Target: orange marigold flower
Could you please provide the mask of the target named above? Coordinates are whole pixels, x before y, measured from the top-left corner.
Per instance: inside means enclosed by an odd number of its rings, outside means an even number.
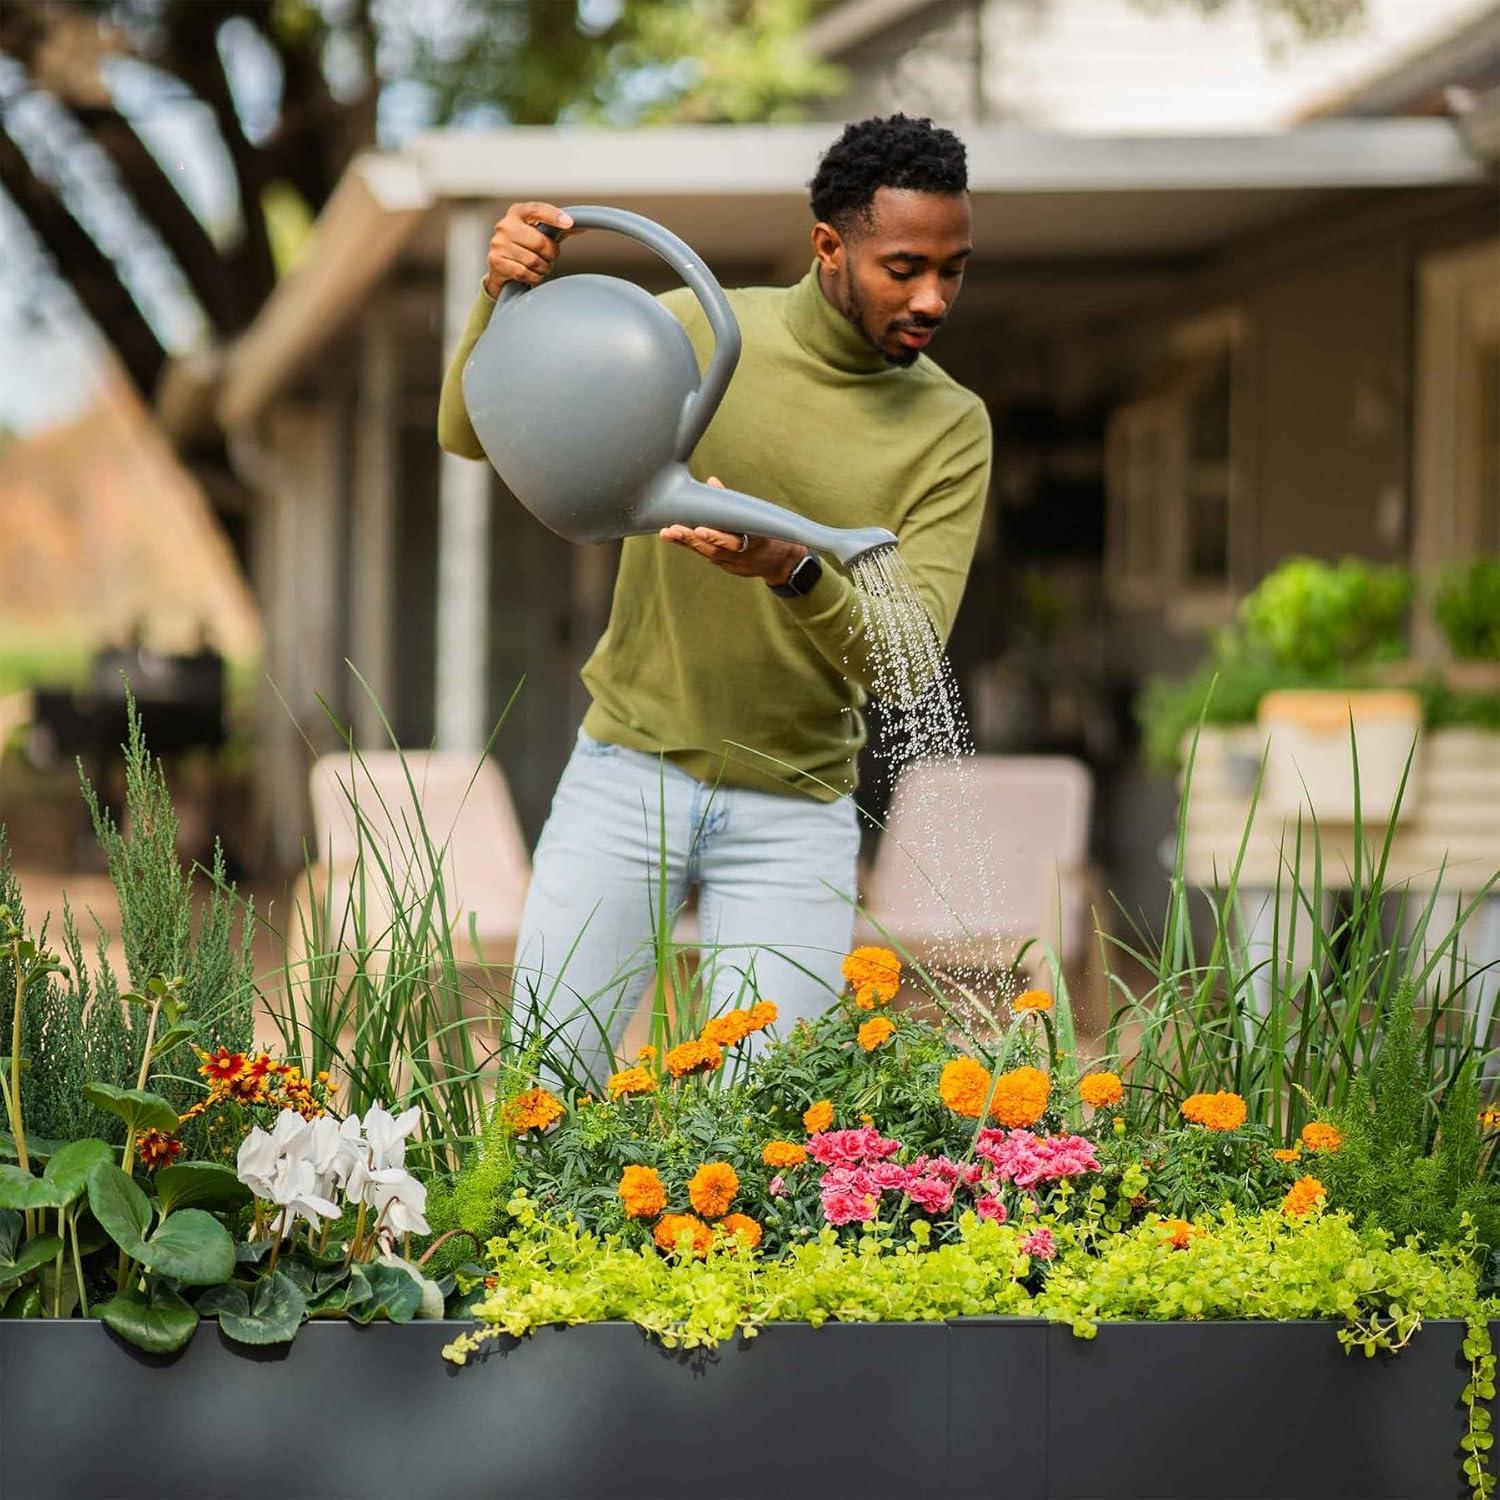
[[[676,1253],[685,1234],[690,1232],[692,1237],[687,1252],[695,1256],[706,1256],[713,1247],[713,1232],[708,1225],[694,1215],[688,1214],[669,1213],[662,1215],[655,1228],[653,1237],[658,1247],[669,1253]]]
[[[657,1171],[648,1166],[631,1165],[624,1169],[617,1191],[623,1203],[626,1215],[633,1218],[653,1218],[665,1207],[666,1197],[664,1187]]]
[[[139,1134],[136,1141],[137,1154],[143,1166],[153,1171],[172,1162],[181,1154],[183,1147],[180,1139],[156,1129],[147,1129]]]
[[[723,1059],[722,1051],[716,1044],[696,1038],[683,1043],[669,1050],[666,1056],[666,1063],[669,1071],[675,1079],[699,1073],[712,1072],[721,1066]]]
[[[1319,1179],[1309,1175],[1298,1178],[1287,1193],[1282,1204],[1282,1212],[1289,1217],[1301,1216],[1319,1207],[1326,1198],[1326,1189]]]
[[[538,1087],[526,1091],[515,1097],[506,1107],[504,1118],[517,1135],[530,1130],[544,1131],[562,1117],[564,1109],[560,1101],[545,1089]]]
[[[658,1057],[658,1049],[654,1046],[648,1044],[642,1046],[637,1050],[636,1057],[637,1063],[645,1066],[649,1066],[655,1063]]]
[[[717,1229],[729,1242],[728,1248],[738,1248],[742,1242],[746,1248],[753,1249],[760,1244],[763,1232],[762,1227],[756,1220],[742,1213],[733,1213],[727,1215],[718,1222]]]
[[[1343,1134],[1338,1128],[1328,1123],[1310,1122],[1303,1127],[1300,1137],[1301,1143],[1314,1153],[1334,1153],[1343,1145]]]
[[[866,1051],[872,1051],[890,1039],[895,1030],[895,1023],[884,1015],[872,1018],[859,1027],[857,1037],[859,1045]]]
[[[871,1009],[894,998],[899,989],[902,966],[896,955],[888,949],[876,946],[865,946],[854,949],[843,961],[842,970],[844,979],[854,990],[856,1004],[862,1009]]]
[[[714,1162],[701,1165],[690,1180],[688,1186],[689,1199],[694,1209],[706,1218],[718,1218],[725,1214],[738,1191],[739,1179],[732,1165],[725,1162]]]
[[[658,1085],[656,1077],[641,1066],[636,1066],[611,1074],[608,1080],[608,1088],[611,1098],[615,1099],[655,1091]]]
[[[811,1135],[825,1131],[832,1125],[834,1118],[833,1106],[829,1100],[823,1099],[812,1104],[804,1113],[802,1119],[805,1130]]]
[[[808,1156],[805,1148],[798,1144],[784,1141],[772,1141],[763,1148],[762,1160],[765,1165],[778,1169],[794,1167],[804,1164]]]
[[[1118,1074],[1108,1071],[1090,1072],[1081,1079],[1078,1084],[1080,1099],[1094,1109],[1108,1108],[1119,1103],[1124,1098],[1124,1085]]]
[[[1296,1145],[1291,1148],[1272,1150],[1272,1156],[1278,1163],[1287,1164],[1296,1162],[1302,1154],[1300,1145]]]
[[[701,1040],[725,1048],[737,1045],[753,1030],[750,1011],[737,1008],[707,1022],[701,1034]]]
[[[977,1119],[983,1111],[991,1080],[989,1072],[977,1061],[966,1056],[953,1059],[943,1067],[939,1082],[939,1094],[945,1104],[956,1113],[966,1118]]]
[[[1006,1128],[1024,1128],[1035,1124],[1045,1112],[1050,1094],[1050,1078],[1042,1070],[1029,1066],[1010,1070],[996,1078],[989,1114]]]
[[[1039,1013],[1051,1010],[1054,1004],[1053,996],[1049,992],[1039,989],[1028,989],[1015,998],[1012,1003],[1012,1010],[1018,1014],[1033,1012]]]
[[[1210,1130],[1225,1132],[1238,1129],[1245,1124],[1247,1113],[1246,1101],[1237,1093],[1220,1091],[1212,1094],[1199,1093],[1189,1097],[1181,1106],[1181,1113],[1189,1122],[1201,1125]]]
[[[1478,1113],[1478,1120],[1482,1128],[1491,1130],[1500,1129],[1500,1107],[1492,1105]]]
[[[201,1075],[209,1079],[211,1085],[223,1085],[240,1074],[246,1066],[246,1056],[240,1052],[231,1052],[221,1046],[214,1054],[200,1052],[203,1061],[198,1070]]]
[[[762,1000],[756,1003],[750,1009],[751,1031],[761,1031],[775,1023],[778,1017],[778,1008],[775,1002]]]
[[[1163,1234],[1163,1242],[1171,1245],[1174,1250],[1186,1249],[1194,1238],[1203,1236],[1206,1231],[1202,1228],[1182,1219],[1172,1218],[1161,1221],[1157,1227]]]

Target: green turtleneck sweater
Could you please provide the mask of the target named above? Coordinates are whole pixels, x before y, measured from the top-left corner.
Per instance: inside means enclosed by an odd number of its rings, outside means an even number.
[[[898,535],[901,555],[945,643],[961,598],[987,499],[992,431],[984,403],[923,355],[906,368],[889,365],[825,296],[816,262],[793,287],[726,290],[742,332],[742,355],[726,395],[690,460],[690,471],[837,527],[884,526]],[[779,598],[759,579],[735,577],[653,535],[624,540],[608,626],[580,674],[593,699],[583,727],[594,738],[664,755],[704,781],[830,800],[856,786],[856,755],[865,738],[862,709],[872,676],[853,586],[838,565],[825,555],[822,579],[803,599]],[[496,304],[481,291],[444,380],[437,423],[440,446],[464,457],[484,457],[462,401],[461,371]],[[705,369],[714,339],[692,290],[679,287],[657,298],[683,324]]]

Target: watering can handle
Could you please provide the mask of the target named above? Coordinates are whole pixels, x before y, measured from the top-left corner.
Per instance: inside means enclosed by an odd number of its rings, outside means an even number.
[[[566,208],[576,227],[610,229],[640,241],[664,259],[694,292],[707,317],[716,344],[698,388],[684,406],[677,433],[675,459],[686,464],[713,415],[731,380],[741,352],[741,332],[727,299],[707,265],[683,240],[653,221],[635,213],[605,205],[577,205]],[[509,281],[502,287],[496,307],[532,289],[526,282]],[[536,227],[554,240],[560,233],[554,226],[539,223]]]

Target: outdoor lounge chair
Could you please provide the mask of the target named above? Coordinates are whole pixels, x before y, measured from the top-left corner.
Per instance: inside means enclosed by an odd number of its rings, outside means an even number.
[[[916,760],[903,767],[873,864],[866,878],[856,942],[882,943],[881,928],[916,958],[938,961],[961,950],[976,965],[988,968],[1008,965],[1027,938],[1041,938],[1070,967],[1082,958],[1090,931],[1088,853],[1093,791],[1090,773],[1083,763],[1067,756],[982,756]],[[1027,969],[1040,982],[1044,957],[1034,949],[1026,956]],[[982,890],[986,862],[994,889]]]

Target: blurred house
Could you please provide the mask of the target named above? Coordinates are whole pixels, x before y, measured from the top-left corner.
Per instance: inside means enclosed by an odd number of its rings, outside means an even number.
[[[1360,76],[1330,108],[1327,86],[1290,91],[1260,114],[1192,121],[1192,90],[1171,133],[1086,134],[1090,71],[1060,75],[1020,51],[987,61],[982,91],[940,72],[924,108],[960,129],[969,151],[976,254],[934,357],[989,402],[998,442],[990,522],[952,648],[982,749],[1081,752],[1098,770],[1104,859],[1116,887],[1146,892],[1174,791],[1135,769],[1127,708],[1143,672],[1190,662],[1203,627],[1228,617],[1234,599],[1288,552],[1414,559],[1424,569],[1500,539],[1493,411],[1500,380],[1500,238],[1498,230],[1500,15],[1425,0],[1442,31]],[[376,693],[403,744],[479,749],[523,675],[527,680],[495,744],[534,838],[584,704],[576,671],[604,623],[613,579],[613,549],[569,547],[507,498],[489,467],[439,454],[433,427],[442,364],[475,295],[494,218],[513,199],[613,203],[660,220],[694,246],[726,285],[794,282],[811,264],[806,184],[837,128],[827,124],[608,132],[537,128],[433,135],[357,162],[316,227],[308,253],[234,352],[214,399],[261,491],[253,581],[267,620],[269,673],[317,745],[331,743],[319,694],[376,744],[382,725],[346,657]],[[921,35],[1017,8],[853,0],[823,12],[814,38],[860,79],[839,119],[905,106]],[[264,792],[282,816],[283,854],[296,857],[307,747],[274,700],[266,713]],[[643,247],[597,232],[568,245],[566,269],[618,271],[657,291],[672,278]],[[1015,98],[1025,80],[1080,102],[996,122],[976,98]],[[1062,21],[1128,10],[1122,0],[1055,0]],[[1134,50],[1113,63],[1123,80],[1142,59]],[[517,378],[546,351],[517,351]],[[1432,112],[1445,98],[1467,106],[1462,116]]]

